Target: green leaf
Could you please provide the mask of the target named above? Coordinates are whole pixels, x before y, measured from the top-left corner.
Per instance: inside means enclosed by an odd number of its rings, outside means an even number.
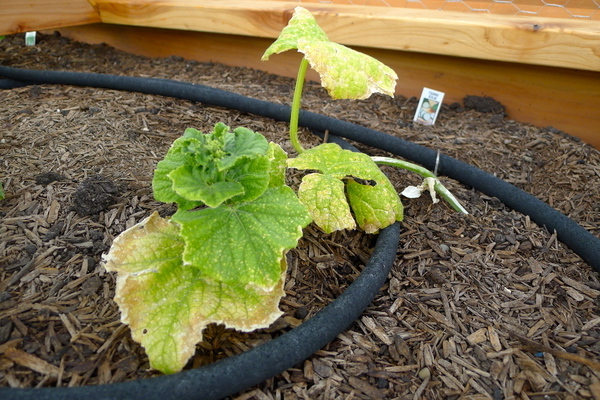
[[[244,192],[238,196],[232,197],[231,202],[236,203],[248,202],[257,198],[265,192],[269,185],[270,179],[270,168],[271,166],[269,156],[260,156],[251,160],[244,159],[237,162],[226,175],[226,179],[233,181],[242,185]]]
[[[158,163],[154,173],[152,184],[153,192],[155,199],[162,202],[169,203],[173,202],[178,203],[179,207],[183,209],[191,209],[203,204],[201,201],[191,201],[177,194],[173,188],[173,181],[169,178],[169,174],[176,169],[184,166],[186,162],[186,155],[178,152],[174,152],[167,155],[163,160]]]
[[[0,181],[0,200],[3,200],[5,198],[5,194],[2,183]]]
[[[205,276],[200,269],[184,265],[181,256],[185,243],[179,235],[179,227],[155,214],[124,232],[116,238],[109,254],[105,256],[106,270],[118,272],[115,298],[120,308],[122,321],[130,326],[132,338],[143,345],[149,358],[151,367],[165,373],[174,373],[182,369],[195,351],[196,343],[202,340],[202,331],[210,323],[219,323],[231,328],[247,331],[269,326],[282,314],[277,305],[284,294],[283,287],[286,265],[284,257],[279,266],[279,278],[274,285],[266,289],[234,282],[230,283],[215,281]]]
[[[287,154],[278,144],[271,142],[269,145],[269,149],[267,155],[270,161],[269,176],[270,176],[269,187],[276,187],[285,185],[287,166]]]
[[[293,16],[278,38],[264,53],[262,60],[267,60],[270,55],[289,50],[295,49],[304,54],[311,67],[317,71],[321,77],[322,85],[328,92],[333,99],[365,99],[374,93],[382,93],[393,97],[396,83],[398,76],[393,70],[377,60],[369,56],[339,44],[330,41],[309,11],[301,7],[296,7]]]
[[[171,219],[181,225],[181,235],[186,242],[183,258],[185,263],[200,269],[204,275],[211,279],[230,283],[251,284],[264,288],[272,287],[279,278],[279,265],[283,252],[296,246],[299,239],[302,235],[302,228],[310,223],[311,219],[306,208],[298,199],[294,192],[287,186],[267,189],[263,195],[251,202],[232,205],[222,205],[216,208],[177,212]]]
[[[225,202],[243,202],[250,201],[260,196],[270,184],[270,159],[267,153],[269,149],[268,141],[260,134],[244,128],[238,128],[232,132],[228,126],[218,122],[210,134],[204,134],[194,129],[187,129],[184,135],[173,143],[164,160],[158,163],[153,180],[154,195],[157,200],[165,202],[176,202],[182,210],[188,210],[204,204],[210,207],[216,207]]]
[[[210,207],[216,207],[225,201],[237,195],[244,194],[244,186],[238,182],[219,181],[211,184],[206,181],[206,173],[202,170],[189,165],[183,165],[168,174],[173,183],[172,187],[176,194],[187,200],[202,202]]]
[[[330,233],[336,230],[349,229],[356,229],[356,224],[349,207],[344,190],[344,183],[340,180],[330,175],[314,174],[309,174],[304,177],[298,192],[299,199],[307,206],[315,223],[326,233]]]
[[[253,158],[257,156],[263,155],[267,152],[269,145],[265,137],[246,128],[241,127],[234,129],[234,135],[229,138],[224,144],[224,149],[227,155],[218,162],[219,168],[221,171],[227,169],[234,165],[239,158],[244,157]]]
[[[305,176],[299,190],[301,200],[308,200],[306,204],[315,222],[326,232],[335,227],[338,221],[345,221],[347,217],[346,207],[350,207],[360,228],[369,233],[374,233],[396,221],[402,220],[403,216],[402,204],[398,195],[390,181],[368,155],[343,149],[334,143],[326,143],[305,151],[296,158],[288,160],[288,166],[299,169],[318,170],[327,178],[319,178],[319,182],[310,174]],[[347,198],[339,195],[339,189],[326,198],[324,190],[325,182],[330,182],[334,180],[349,182],[346,186]],[[356,182],[363,180],[370,184],[363,184]]]

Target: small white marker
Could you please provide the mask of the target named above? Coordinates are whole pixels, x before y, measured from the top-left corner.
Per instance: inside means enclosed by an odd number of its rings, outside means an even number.
[[[425,125],[433,125],[435,122],[439,113],[444,96],[445,93],[428,88],[424,88],[415,114],[414,121],[415,122]]]
[[[36,43],[36,31],[32,31],[30,32],[26,32],[25,37],[25,45],[28,46],[34,46]]]

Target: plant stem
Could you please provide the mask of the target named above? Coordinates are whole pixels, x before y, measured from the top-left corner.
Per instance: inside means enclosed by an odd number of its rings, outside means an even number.
[[[419,165],[405,161],[387,157],[381,157],[373,156],[372,159],[377,165],[387,165],[405,169],[418,174],[425,178],[429,177],[435,179],[435,183],[434,187],[435,191],[449,203],[455,211],[460,212],[464,214],[468,214],[467,210],[465,209],[451,192],[441,184],[436,175],[427,169]]]
[[[292,145],[300,155],[304,150],[298,138],[298,127],[299,115],[301,104],[301,100],[305,77],[308,66],[308,61],[303,57],[300,64],[297,77],[291,110],[290,121],[290,128],[289,132]]]

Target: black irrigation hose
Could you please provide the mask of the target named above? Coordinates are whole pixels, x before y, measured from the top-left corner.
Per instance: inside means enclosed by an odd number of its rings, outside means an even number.
[[[290,112],[289,107],[205,86],[162,79],[142,78],[87,73],[23,70],[0,66],[0,75],[13,80],[34,83],[54,83],[117,89],[175,97],[238,110],[282,121],[288,121]],[[533,221],[552,232],[556,231],[559,239],[597,271],[600,272],[600,239],[566,216],[535,197],[507,182],[475,167],[446,155],[441,154],[439,160],[438,173],[457,180],[486,194],[497,198],[510,208],[530,216]],[[413,161],[430,169],[434,169],[437,152],[423,146],[374,130],[326,116],[304,111],[300,116],[300,125],[322,132],[328,130],[330,134],[352,140],[387,151]]]
[[[0,388],[0,398],[4,400],[14,399],[37,400],[115,400],[120,399],[133,400],[137,399],[144,400],[186,399],[215,400],[234,394],[264,381],[301,362],[323,347],[354,322],[369,304],[385,282],[394,262],[399,241],[400,224],[396,223],[380,232],[374,251],[362,273],[336,300],[298,327],[260,346],[236,356],[229,357],[203,367],[174,374],[107,385],[89,386],[68,388],[64,387],[32,389],[12,389]]]
[[[387,278],[395,259],[401,226],[397,223],[379,232],[374,252],[361,275],[333,302],[300,326],[260,346],[236,356],[229,357],[203,367],[174,374],[107,385],[32,389],[10,389],[0,388],[0,398],[4,400],[14,399],[37,400],[115,400],[119,399],[132,400],[138,399],[143,400],[187,399],[216,400],[239,392],[264,381],[301,362],[326,345],[355,321],[370,303]]]
[[[0,397],[8,399],[103,399],[138,398],[146,400],[171,398],[190,399],[217,399],[237,392],[267,379],[303,360],[330,341],[354,321],[370,302],[385,280],[395,256],[399,233],[399,225],[395,224],[380,233],[375,251],[363,273],[339,298],[308,321],[278,338],[238,356],[228,358],[205,367],[167,376],[108,385],[76,388],[0,389]],[[234,109],[283,121],[289,120],[289,107],[255,99],[206,86],[160,79],[127,77],[100,74],[23,70],[0,66],[0,76],[8,78],[6,86],[0,81],[0,87],[15,87],[24,84],[65,84],[131,91],[179,98]],[[557,230],[558,238],[600,273],[600,240],[573,221],[550,206],[520,189],[475,167],[445,155],[441,155],[438,170],[440,174],[455,179],[488,195],[496,197],[509,207],[530,216],[533,221],[551,231]],[[300,124],[316,131],[324,131],[393,153],[433,169],[436,158],[435,151],[399,138],[350,123],[308,112],[301,112]],[[278,350],[286,351],[282,355]]]

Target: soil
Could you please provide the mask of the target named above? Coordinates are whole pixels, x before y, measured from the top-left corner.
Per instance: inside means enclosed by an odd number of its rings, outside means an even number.
[[[329,345],[303,363],[233,397],[237,399],[553,399],[600,398],[600,281],[597,273],[547,231],[498,201],[452,180],[441,178],[471,213],[466,216],[454,212],[446,203],[433,204],[428,196],[405,200],[405,217],[397,260],[387,283],[361,318]],[[101,259],[116,235],[158,210],[163,216],[174,212],[173,206],[154,201],[151,191],[152,170],[174,140],[189,126],[207,132],[218,121],[259,131],[294,154],[286,137],[286,124],[238,112],[160,96],[62,85],[37,85],[2,91],[0,148],[1,178],[7,196],[0,204],[0,386],[19,387],[95,385],[154,376],[142,348],[132,340],[113,300],[115,277],[105,271]],[[444,105],[434,127],[412,124],[417,100],[376,95],[365,101],[332,101],[315,82],[306,85],[304,108],[409,139],[479,167],[531,193],[568,215],[595,235],[600,235],[600,151],[551,127],[537,127],[506,119],[502,105],[490,99],[469,98],[466,104]],[[205,84],[257,98],[289,104],[294,81],[254,70],[174,58],[150,59],[117,51],[107,46],[76,43],[56,35],[41,35],[36,46],[26,48],[22,34],[0,40],[1,63],[7,66],[49,70],[65,70],[163,78]],[[293,256],[282,307],[286,314],[270,328],[252,333],[235,332],[211,325],[186,369],[196,367],[253,347],[303,322],[337,296],[359,273],[369,255],[374,236],[344,231],[325,236],[311,225]],[[417,176],[385,167],[397,190],[419,183]],[[309,146],[320,142],[308,132],[302,132],[302,141]],[[382,153],[359,145],[368,154]]]

